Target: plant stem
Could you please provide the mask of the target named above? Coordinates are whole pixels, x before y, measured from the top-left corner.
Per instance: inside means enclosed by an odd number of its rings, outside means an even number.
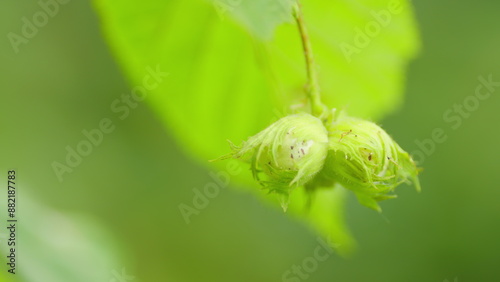
[[[314,58],[312,49],[307,30],[304,22],[303,15],[301,9],[300,3],[298,1],[293,10],[293,15],[297,23],[302,43],[306,64],[307,75],[307,79],[308,79],[306,92],[310,100],[311,104],[311,110],[313,115],[318,117],[322,115],[326,107],[321,101],[320,92],[318,81],[318,78],[314,62]]]

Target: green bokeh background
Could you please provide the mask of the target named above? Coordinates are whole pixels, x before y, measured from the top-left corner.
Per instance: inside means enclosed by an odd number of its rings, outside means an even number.
[[[234,189],[225,189],[188,225],[183,220],[177,205],[192,201],[192,188],[202,188],[210,180],[209,170],[186,156],[146,104],[140,104],[124,122],[115,118],[109,107],[112,101],[130,90],[101,34],[98,18],[89,2],[73,1],[61,7],[62,11],[15,55],[5,34],[21,27],[21,17],[33,14],[38,8],[36,2],[3,2],[0,6],[0,60],[0,84],[2,88],[0,107],[0,173],[3,184],[7,169],[17,168],[19,180],[19,211],[31,209],[22,202],[25,196],[64,215],[75,214],[88,218],[117,245],[123,265],[136,281],[281,281],[282,273],[312,254],[318,244],[316,235],[301,224],[262,203],[251,194]],[[474,1],[415,1],[415,11],[421,30],[423,49],[419,57],[410,64],[404,106],[381,122],[385,128],[408,152],[419,150],[415,141],[431,138],[434,128],[442,128],[448,137],[423,161],[422,194],[407,188],[399,189],[399,199],[381,203],[385,213],[381,215],[359,205],[354,197],[349,198],[346,214],[348,223],[360,247],[352,258],[344,258],[334,255],[320,264],[306,281],[453,281],[495,281],[499,278],[500,246],[500,164],[500,130],[500,87],[455,130],[443,120],[443,113],[473,94],[478,83],[477,77],[492,74],[495,81],[500,81],[500,38],[498,34],[500,1]],[[82,138],[81,130],[96,128],[103,117],[114,118],[116,129],[60,184],[51,167],[52,161],[64,161],[66,145],[75,146]],[[25,278],[18,274],[19,281],[50,281],[40,273]],[[1,186],[1,218],[4,223],[5,187]],[[85,253],[73,253],[63,260],[76,261]],[[22,267],[23,258],[19,257],[19,273],[37,270]],[[92,273],[91,264],[78,266]],[[2,274],[7,270],[2,259]],[[54,227],[51,231],[56,236],[59,230]]]

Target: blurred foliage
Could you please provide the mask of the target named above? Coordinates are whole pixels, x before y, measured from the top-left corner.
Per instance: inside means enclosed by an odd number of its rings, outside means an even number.
[[[54,259],[78,270],[83,264],[78,255],[53,251],[74,237],[91,239],[92,229],[103,230],[103,240],[94,240],[97,246],[109,245],[109,239],[124,243],[113,257],[119,257],[128,273],[136,277],[134,281],[280,281],[283,273],[312,255],[319,243],[314,233],[276,209],[270,209],[247,193],[225,188],[188,226],[183,220],[177,205],[193,201],[193,188],[201,188],[212,180],[207,169],[184,153],[184,144],[165,130],[164,121],[145,104],[139,104],[126,120],[119,120],[110,109],[110,104],[124,93],[130,93],[130,84],[125,82],[100,33],[99,20],[88,1],[69,1],[16,55],[5,34],[21,31],[24,16],[30,18],[41,9],[36,1],[3,1],[0,5],[0,33],[5,37],[0,42],[0,83],[2,90],[0,108],[0,180],[4,183],[6,169],[17,168],[20,179],[20,211],[35,213],[23,199],[29,197],[39,205],[70,220],[81,236],[69,236],[53,217],[46,217],[48,225],[21,221],[25,228],[40,228],[35,234],[61,235],[51,248]],[[445,129],[447,142],[437,144],[432,154],[426,155],[422,177],[423,192],[417,195],[410,189],[401,189],[398,200],[383,203],[384,212],[382,216],[360,206],[353,197],[347,196],[345,215],[360,246],[358,253],[350,259],[339,258],[336,253],[320,264],[306,281],[454,281],[494,281],[498,275],[500,223],[498,158],[500,134],[494,127],[500,123],[498,90],[467,117],[459,128],[453,129],[442,118],[443,113],[474,93],[479,75],[493,74],[494,80],[500,80],[499,64],[500,39],[497,35],[499,1],[473,1],[414,1],[423,41],[423,53],[410,65],[404,103],[398,112],[383,119],[383,127],[409,152],[420,149],[415,142],[431,138],[434,128]],[[60,184],[50,164],[65,159],[65,145],[73,146],[83,139],[82,130],[94,128],[103,117],[112,118],[117,128]],[[21,257],[18,271],[43,280],[47,272],[22,263]],[[30,278],[8,275],[1,259],[0,278],[31,282]],[[36,238],[26,252],[43,252],[48,247]],[[32,254],[44,268],[50,269],[51,261],[43,254]],[[0,207],[5,203],[5,186],[0,186]],[[287,29],[295,36],[294,28],[284,25],[279,27],[276,35]],[[164,69],[170,73],[172,79],[177,69],[168,66]],[[367,55],[376,45],[372,44],[362,51]],[[74,218],[74,214],[85,217],[85,223]],[[0,249],[4,258],[5,243],[2,239]],[[229,15],[223,21],[230,25],[232,21]],[[296,95],[302,96],[302,81]],[[93,273],[91,264],[84,268]],[[226,152],[221,139],[221,152]],[[314,21],[309,14],[306,21]]]
[[[121,275],[123,267],[128,263],[127,255],[114,236],[108,233],[105,227],[95,219],[85,214],[64,214],[43,206],[30,198],[24,191],[18,198],[18,204],[22,200],[22,208],[18,208],[16,216],[19,220],[16,224],[16,267],[15,265],[16,275],[9,274],[9,278],[15,277],[20,279],[11,281],[23,281],[44,282],[48,281],[59,282],[75,281],[73,282],[106,281],[116,278],[115,273]],[[27,268],[31,271],[23,271]]]

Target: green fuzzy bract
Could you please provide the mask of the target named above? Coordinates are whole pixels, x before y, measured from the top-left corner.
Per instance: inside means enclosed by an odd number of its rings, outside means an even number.
[[[322,169],[328,151],[328,137],[326,129],[318,118],[306,113],[301,113],[283,117],[256,135],[250,138],[239,147],[232,145],[232,153],[221,158],[238,158],[250,162],[254,178],[271,192],[275,192],[283,196],[282,205],[286,210],[288,195],[293,188],[304,185]]]
[[[355,192],[361,204],[380,211],[377,201],[397,197],[391,194],[395,187],[404,182],[413,181],[417,190],[421,190],[417,176],[418,172],[415,164],[408,153],[403,150],[385,131],[373,122],[351,117],[340,117],[329,126],[329,155],[325,165],[324,172],[347,188]]]

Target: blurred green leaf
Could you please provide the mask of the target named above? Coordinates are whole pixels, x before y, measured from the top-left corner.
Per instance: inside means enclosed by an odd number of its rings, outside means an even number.
[[[23,198],[23,208],[18,210],[18,217],[22,219],[16,223],[16,274],[10,276],[20,279],[15,281],[43,282],[47,281],[62,282],[113,281],[113,278],[117,281],[126,274],[130,276],[131,273],[126,273],[125,264],[128,259],[127,255],[122,251],[123,247],[117,242],[115,237],[108,232],[106,227],[98,223],[94,219],[82,214],[73,214],[69,215],[49,208],[34,200],[24,193]],[[2,248],[2,253],[9,251]],[[5,274],[9,266],[5,266]]]
[[[290,200],[291,204],[289,208],[297,217],[303,219],[314,229],[321,235],[329,240],[335,250],[342,255],[349,255],[356,249],[356,243],[349,232],[344,219],[345,200],[348,191],[338,185],[333,189],[320,189],[311,195],[304,195],[308,193],[303,190],[299,190],[292,194]],[[305,203],[302,201],[306,199]]]
[[[297,2],[294,0],[254,0],[250,1],[240,0],[209,0],[213,5],[222,20],[227,16],[230,15],[234,17],[254,35],[262,39],[267,40],[271,39],[275,28],[282,23],[293,21],[292,12],[292,5]]]
[[[261,1],[225,1],[225,10],[212,1],[153,0],[137,1],[95,0],[109,42],[134,86],[142,85],[148,66],[170,73],[168,77],[148,94],[148,100],[182,147],[197,159],[204,162],[229,152],[226,138],[238,143],[257,133],[278,118],[297,110],[307,111],[303,89],[306,74],[300,39],[294,24],[278,25],[291,19],[281,12],[289,10],[291,2]],[[416,30],[409,1],[366,0],[362,1],[335,1],[312,0],[302,2],[317,63],[324,100],[329,107],[347,108],[350,114],[366,118],[378,119],[394,110],[402,99],[405,66],[418,49]],[[330,234],[337,234],[335,239],[346,241],[347,232],[339,216],[341,211],[329,211],[325,208],[325,212],[335,224],[328,226],[328,218],[310,220],[318,230],[330,229]],[[255,187],[249,172],[234,177]],[[400,12],[394,13],[389,10],[395,2],[400,4]],[[346,56],[345,46],[355,47],[356,52]],[[225,163],[214,164],[223,170]],[[273,40],[260,40],[270,38],[275,29]]]
[[[302,87],[305,82],[305,72],[300,40],[294,25],[281,26],[274,41],[270,43],[257,42],[240,29],[239,24],[231,20],[221,20],[214,6],[204,1],[170,1],[148,0],[138,4],[134,1],[96,0],[97,7],[102,16],[103,26],[112,47],[134,85],[141,85],[147,65],[170,73],[169,78],[153,90],[149,100],[160,116],[179,139],[181,144],[197,157],[206,160],[229,151],[225,140],[241,141],[263,129],[278,117],[287,114],[290,105],[301,102],[304,98]],[[391,20],[359,55],[353,55],[351,63],[347,61],[339,47],[341,43],[353,43],[357,27],[363,27],[374,20],[373,14],[387,8],[388,1],[366,1],[362,3],[347,1],[332,2],[315,0],[305,2],[304,8],[320,72],[324,98],[330,107],[347,107],[351,114],[363,117],[379,118],[394,109],[400,103],[403,86],[404,68],[408,60],[416,51],[417,41],[410,8],[405,0],[401,14],[391,16]],[[247,13],[256,17],[245,16],[244,22],[255,21],[255,26],[265,26],[259,22],[271,21],[264,29],[268,30],[277,23],[272,17],[257,17],[258,12],[252,4]]]
[[[346,109],[351,115],[374,120],[378,120],[396,109],[402,101],[405,78],[405,67],[418,50],[419,46],[417,31],[409,1],[403,0],[326,1],[318,0],[303,1],[304,18],[308,27],[319,73],[319,79],[323,99],[328,106]],[[274,41],[269,47],[274,76],[282,95],[289,95],[301,87],[305,76],[304,60],[295,26],[281,26]]]

